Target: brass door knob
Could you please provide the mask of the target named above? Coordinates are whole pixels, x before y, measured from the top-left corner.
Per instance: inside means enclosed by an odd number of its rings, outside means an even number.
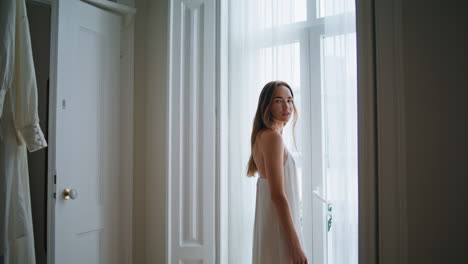
[[[72,199],[73,200],[77,198],[78,196],[78,192],[74,189],[68,189],[68,188],[63,191],[63,198],[66,200]]]

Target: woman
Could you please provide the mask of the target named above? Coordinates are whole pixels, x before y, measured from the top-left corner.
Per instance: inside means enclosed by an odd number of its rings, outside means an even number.
[[[247,176],[253,176],[256,172],[260,173],[257,186],[256,208],[254,230],[253,257],[253,264],[291,264],[302,264],[307,263],[307,259],[301,246],[302,234],[301,234],[298,187],[295,163],[291,155],[285,147],[282,138],[283,128],[294,114],[294,126],[297,120],[297,113],[294,103],[292,90],[287,83],[279,81],[273,81],[266,84],[261,92],[252,130],[251,143],[251,154],[249,162]]]

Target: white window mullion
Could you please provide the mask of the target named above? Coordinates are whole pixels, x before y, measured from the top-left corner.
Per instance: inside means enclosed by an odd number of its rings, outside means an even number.
[[[323,176],[323,157],[322,152],[324,148],[322,138],[322,102],[321,89],[322,85],[321,44],[321,37],[324,33],[323,26],[321,25],[309,29],[309,47],[310,77],[309,96],[305,99],[309,101],[310,107],[310,111],[308,115],[310,123],[310,132],[306,134],[310,141],[309,147],[311,155],[309,160],[311,161],[309,178],[310,183],[304,186],[304,192],[309,194],[304,200],[304,206],[308,206],[308,210],[304,209],[304,229],[313,229],[308,232],[306,237],[307,245],[307,249],[310,254],[312,263],[326,263],[326,246],[327,242],[326,217],[326,204],[321,197],[325,197],[326,184]],[[312,241],[311,245],[309,241]]]
[[[313,128],[312,126],[313,122],[310,118],[304,118],[312,115],[313,109],[313,104],[311,104],[310,99],[312,95],[310,87],[316,81],[314,76],[310,74],[313,63],[309,58],[312,56],[310,46],[311,39],[309,35],[309,30],[303,30],[300,40],[300,66],[301,70],[300,74],[301,78],[301,110],[299,118],[302,123],[301,132],[300,130],[302,142],[301,151],[302,182],[301,186],[302,190],[302,229],[304,241],[304,248],[307,256],[313,256],[313,230],[312,209],[312,183],[312,172],[313,164],[307,161],[312,160],[313,153],[311,148],[312,144],[312,139],[309,135]],[[309,262],[313,263],[310,258],[309,258]]]

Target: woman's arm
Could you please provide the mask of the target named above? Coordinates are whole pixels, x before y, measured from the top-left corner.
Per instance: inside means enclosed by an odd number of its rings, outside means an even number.
[[[263,137],[262,151],[264,156],[265,167],[267,178],[269,183],[272,202],[276,210],[280,224],[286,235],[287,243],[293,251],[298,249],[302,252],[298,236],[294,226],[288,200],[284,190],[283,181],[284,183],[284,147],[281,135],[274,131],[265,131]]]

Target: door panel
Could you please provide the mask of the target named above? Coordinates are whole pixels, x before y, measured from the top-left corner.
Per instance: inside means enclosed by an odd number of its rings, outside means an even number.
[[[118,233],[116,229],[118,216],[119,165],[120,151],[119,147],[120,125],[119,102],[120,98],[119,75],[120,31],[121,17],[78,0],[59,1],[58,17],[57,92],[56,127],[56,148],[57,196],[55,210],[55,263],[118,263]],[[75,199],[64,199],[62,192],[67,188],[75,190],[78,194]]]
[[[215,263],[216,253],[216,216],[215,212],[216,200],[216,185],[217,177],[215,168],[216,154],[216,124],[212,121],[216,119],[215,113],[216,109],[216,73],[216,40],[215,36],[216,8],[216,1],[211,0],[187,1],[177,0],[171,2],[171,31],[173,32],[170,47],[170,107],[170,137],[169,148],[170,158],[168,184],[169,191],[168,212],[169,221],[168,226],[169,232],[168,263]]]

